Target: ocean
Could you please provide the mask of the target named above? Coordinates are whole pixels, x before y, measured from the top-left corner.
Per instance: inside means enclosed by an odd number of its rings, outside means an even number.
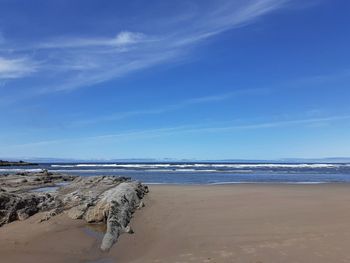
[[[341,164],[337,163],[271,163],[42,163],[37,166],[5,167],[0,167],[0,174],[22,172],[26,171],[31,172],[41,171],[43,168],[53,172],[84,176],[103,175],[108,175],[123,176],[132,178],[148,184],[225,184],[246,183],[279,183],[302,184],[335,183],[350,183],[350,163],[344,163]]]

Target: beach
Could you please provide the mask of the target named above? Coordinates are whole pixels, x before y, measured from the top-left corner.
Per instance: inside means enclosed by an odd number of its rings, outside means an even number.
[[[346,184],[233,184],[231,185],[192,185],[149,185],[150,191],[144,200],[145,207],[135,213],[131,225],[135,232],[134,234],[123,234],[109,252],[101,252],[99,248],[101,233],[80,220],[69,219],[64,213],[45,222],[37,223],[39,214],[24,221],[13,222],[0,228],[0,248],[1,262],[154,262],[318,262],[350,262],[350,252],[348,248],[350,244],[350,185]]]

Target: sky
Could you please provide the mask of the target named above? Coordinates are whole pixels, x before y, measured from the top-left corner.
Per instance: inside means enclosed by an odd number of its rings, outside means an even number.
[[[0,0],[0,157],[38,157],[96,159],[141,158],[214,159],[265,159],[343,157],[350,156],[350,30],[349,1],[343,0],[186,0],[182,1],[140,0],[119,1],[65,0]]]

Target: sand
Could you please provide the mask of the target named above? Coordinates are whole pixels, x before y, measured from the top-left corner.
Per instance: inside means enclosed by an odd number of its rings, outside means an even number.
[[[15,222],[0,228],[0,262],[138,262],[255,262],[350,262],[350,184],[295,185],[281,185],[249,184],[245,185],[198,186],[150,186],[150,193],[145,199],[146,207],[136,213],[131,224],[135,231],[133,235],[124,234],[109,253],[101,253],[98,249],[100,234],[88,229],[83,222],[70,220],[63,215],[38,225],[36,216],[24,222]]]

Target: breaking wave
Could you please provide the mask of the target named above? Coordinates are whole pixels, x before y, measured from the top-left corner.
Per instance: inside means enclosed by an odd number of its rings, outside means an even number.
[[[349,167],[349,164],[275,164],[271,163],[261,164],[198,164],[194,163],[188,164],[124,164],[120,163],[106,164],[97,164],[90,163],[92,164],[52,164],[51,167],[56,168],[73,168],[77,167],[84,168],[98,167],[105,168],[116,168],[139,169],[150,169],[165,168],[180,169],[178,168],[188,169],[203,170],[212,168],[217,169],[225,169],[229,168],[234,169],[309,169],[332,168]]]

